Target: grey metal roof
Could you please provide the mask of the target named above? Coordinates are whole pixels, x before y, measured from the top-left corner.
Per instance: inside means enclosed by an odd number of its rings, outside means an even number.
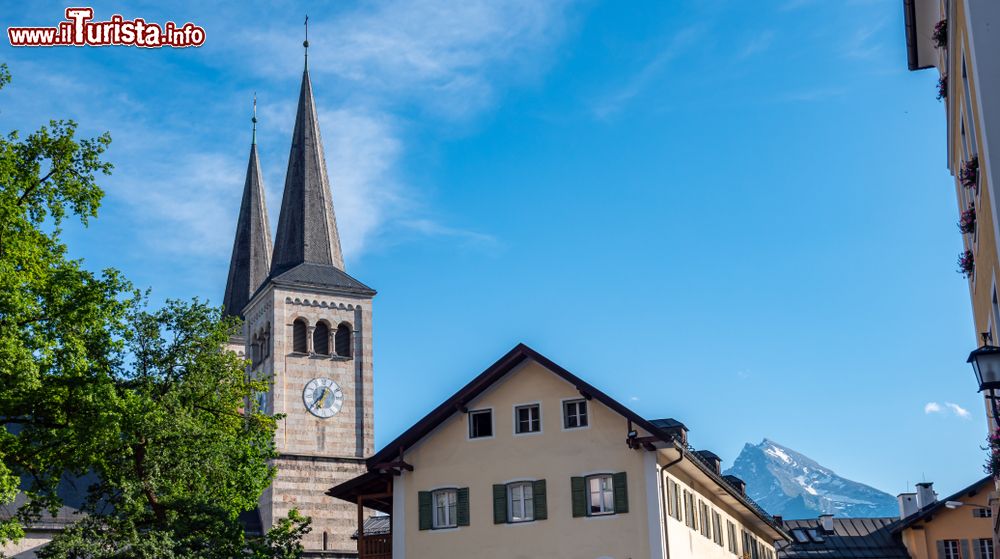
[[[308,70],[303,75],[284,188],[272,260],[271,275],[279,274],[305,262],[331,265],[343,270],[344,266],[318,120]]]
[[[251,147],[243,194],[234,241],[228,278],[223,300],[224,313],[228,316],[241,316],[252,295],[262,284],[269,275],[272,246],[265,197],[265,190],[255,142]]]
[[[382,514],[370,516],[366,519],[363,525],[363,529],[366,536],[375,535],[382,535],[390,533],[391,521],[391,516]],[[352,539],[358,539],[358,531],[356,530],[352,536]]]
[[[368,296],[374,296],[376,291],[349,275],[341,269],[334,266],[311,263],[306,262],[298,265],[282,273],[272,274],[270,281],[279,286],[309,287],[324,290],[332,290]]]
[[[835,559],[908,559],[909,555],[900,539],[892,533],[893,526],[898,522],[899,518],[833,518],[834,533],[823,533],[820,519],[788,520],[784,522],[786,528],[793,536],[793,541],[779,541],[776,546],[778,559],[801,559],[812,558]]]

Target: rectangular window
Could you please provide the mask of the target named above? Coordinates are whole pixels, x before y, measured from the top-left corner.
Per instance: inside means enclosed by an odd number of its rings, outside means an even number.
[[[993,559],[994,556],[993,551],[993,543],[992,539],[979,539],[977,542],[979,553],[980,559]]]
[[[432,492],[432,500],[434,508],[433,521],[433,528],[437,529],[457,527],[457,489],[444,489]]]
[[[588,478],[589,504],[590,515],[610,514],[614,513],[614,505],[613,482],[611,475],[601,475]]]
[[[701,520],[700,533],[707,538],[711,538],[711,526],[708,506],[700,499],[698,500],[699,512],[699,516]]]
[[[666,479],[667,490],[667,507],[669,516],[679,520],[681,519],[680,511],[679,490],[678,484],[671,479]]]
[[[722,529],[721,516],[718,512],[713,510],[712,512],[713,536],[713,540],[718,546],[724,546]]]
[[[567,401],[563,403],[564,428],[568,429],[584,427],[588,426],[587,401],[583,399],[579,400]]]
[[[977,518],[989,518],[992,516],[992,512],[990,508],[981,507],[973,508],[973,516]]]
[[[678,520],[682,520],[682,505],[681,501],[680,486],[675,482],[671,481],[674,491],[674,505],[676,513],[675,518]]]
[[[469,438],[485,438],[493,436],[492,410],[478,410],[468,412],[469,420]]]
[[[520,406],[515,407],[515,433],[519,434],[528,433],[536,433],[541,431],[540,414],[540,405],[536,404]]]
[[[686,525],[692,529],[697,530],[699,526],[698,517],[698,512],[696,502],[694,495],[686,490],[683,491],[684,498],[684,506]]]
[[[739,555],[739,543],[737,537],[737,532],[736,525],[731,521],[727,519],[728,545],[728,549],[731,553]]]
[[[522,482],[520,483],[512,483],[507,486],[508,500],[508,522],[525,522],[534,520],[533,482]]]
[[[943,543],[944,555],[944,559],[961,559],[960,549],[960,545],[958,540],[944,540]]]

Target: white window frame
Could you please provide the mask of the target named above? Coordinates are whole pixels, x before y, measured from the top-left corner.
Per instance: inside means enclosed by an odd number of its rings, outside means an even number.
[[[468,440],[486,440],[493,439],[496,434],[496,428],[492,406],[487,408],[481,408],[473,410],[469,410],[467,414],[467,436]],[[490,417],[491,435],[487,436],[473,436],[473,415],[480,414],[483,413],[489,413]]]
[[[514,405],[512,409],[513,423],[513,434],[516,436],[537,435],[542,434],[543,429],[542,410],[541,401],[518,404]],[[538,429],[535,431],[519,431],[520,422],[519,417],[519,411],[523,409],[537,409],[537,421]],[[529,417],[529,428],[532,422]]]
[[[980,559],[994,559],[994,555],[993,540],[990,538],[981,538],[976,541],[976,544],[978,547]]]
[[[570,431],[582,429],[589,429],[591,423],[590,416],[591,416],[589,402],[586,398],[568,398],[561,400],[561,408],[562,422],[561,426],[563,431]],[[567,405],[571,403],[578,404],[582,402],[584,406],[584,412],[583,417],[585,417],[587,422],[586,425],[580,425],[572,427],[568,426],[568,422]],[[578,413],[576,417],[580,417]]]
[[[432,530],[446,529],[457,528],[457,488],[445,488],[435,490],[431,492],[432,509]],[[439,521],[439,510],[444,512],[444,519]],[[443,498],[444,504],[438,502]]]
[[[614,491],[613,478],[612,474],[597,474],[585,477],[587,492],[587,506],[588,516],[602,516],[615,514]],[[598,482],[598,488],[596,492],[601,495],[601,506],[599,511],[593,511],[593,499],[595,492],[593,486],[593,482]],[[607,480],[602,486],[601,481]]]
[[[533,489],[534,485],[532,481],[523,481],[521,482],[514,482],[507,484],[507,502],[508,516],[507,521],[510,523],[516,523],[531,522],[535,520],[534,515],[534,498]],[[516,495],[520,491],[520,496]]]

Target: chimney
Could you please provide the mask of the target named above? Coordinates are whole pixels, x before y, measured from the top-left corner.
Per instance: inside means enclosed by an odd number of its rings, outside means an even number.
[[[730,475],[726,475],[722,477],[742,495],[745,496],[746,494],[746,485],[744,481],[740,478],[736,476]]]
[[[721,475],[721,458],[713,452],[706,450],[700,450],[695,453],[718,475]]]
[[[819,516],[820,526],[825,534],[834,534],[834,524],[833,519],[834,515],[830,514],[823,514]]]
[[[918,509],[921,509],[936,502],[937,500],[937,496],[933,489],[933,482],[924,482],[916,484],[917,492],[917,503]]]
[[[906,518],[917,512],[920,508],[917,504],[917,493],[902,493],[897,496],[900,518]]]

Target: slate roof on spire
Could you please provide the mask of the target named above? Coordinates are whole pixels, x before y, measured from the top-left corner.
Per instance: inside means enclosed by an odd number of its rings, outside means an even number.
[[[227,282],[223,301],[224,315],[240,317],[251,296],[267,278],[269,273],[272,247],[263,180],[255,141],[251,147],[244,189],[236,231]]]
[[[303,263],[327,265],[343,271],[344,266],[317,115],[308,70],[303,75],[282,201],[272,260],[271,276],[274,277]]]

